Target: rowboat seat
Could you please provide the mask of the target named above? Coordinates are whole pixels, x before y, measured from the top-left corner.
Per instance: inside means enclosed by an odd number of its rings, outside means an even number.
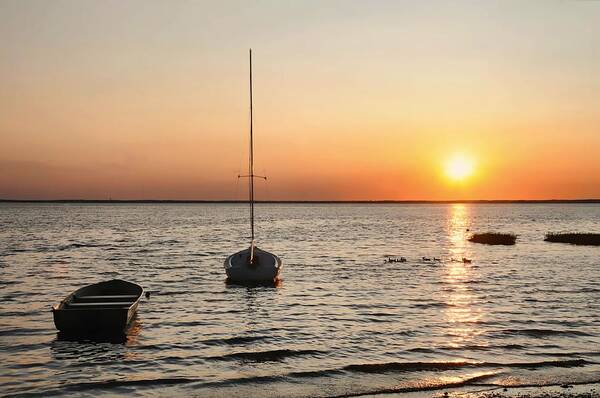
[[[97,295],[93,296],[75,296],[76,299],[83,300],[90,300],[109,299],[117,299],[130,300],[137,299],[138,295]]]
[[[134,301],[131,301],[127,302],[101,302],[79,303],[74,303],[72,302],[67,305],[70,307],[80,307],[84,308],[95,307],[126,307],[130,306],[133,302]]]

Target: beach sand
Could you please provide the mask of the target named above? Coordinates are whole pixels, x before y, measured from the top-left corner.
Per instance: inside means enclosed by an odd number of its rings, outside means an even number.
[[[468,387],[442,390],[438,391],[430,391],[408,392],[379,395],[366,395],[360,397],[364,398],[373,398],[377,397],[394,398],[422,398],[426,397],[439,398],[552,398],[556,397],[563,398],[600,398],[600,384],[596,383],[590,384],[569,385],[557,386],[529,387],[483,387],[477,388],[472,386]]]

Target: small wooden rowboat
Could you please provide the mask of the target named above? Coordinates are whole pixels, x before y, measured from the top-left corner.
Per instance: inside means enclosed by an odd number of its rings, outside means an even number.
[[[64,333],[87,333],[124,333],[135,314],[143,291],[142,287],[136,284],[121,280],[110,280],[83,287],[70,294],[59,304],[52,307],[54,322],[57,329]]]

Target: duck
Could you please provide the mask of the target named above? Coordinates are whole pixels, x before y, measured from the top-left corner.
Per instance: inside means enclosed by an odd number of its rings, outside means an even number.
[[[472,263],[472,260],[464,257],[462,259],[463,264],[464,263]]]
[[[431,258],[426,257],[422,257],[422,260],[427,262],[432,260],[431,259]]]

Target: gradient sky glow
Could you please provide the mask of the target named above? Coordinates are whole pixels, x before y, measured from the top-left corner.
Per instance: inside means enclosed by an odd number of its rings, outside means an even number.
[[[245,182],[235,178],[246,166],[249,115],[247,50],[254,48],[256,172],[270,176],[267,184],[257,181],[258,199],[289,200],[535,199],[600,197],[600,1],[464,1],[460,2],[340,1],[265,2],[127,1],[0,1],[0,198],[191,199],[245,199]],[[475,174],[461,182],[447,178],[443,167],[457,152],[474,161]]]

